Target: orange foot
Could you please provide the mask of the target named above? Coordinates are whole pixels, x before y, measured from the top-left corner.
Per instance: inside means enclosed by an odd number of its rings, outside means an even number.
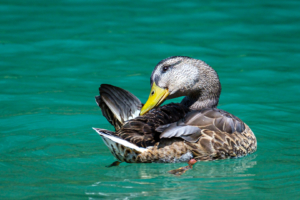
[[[183,167],[173,170],[168,171],[168,173],[173,174],[176,176],[179,176],[186,172],[187,170],[192,169],[193,165],[197,162],[195,159],[191,159],[190,161],[189,159],[188,166]]]

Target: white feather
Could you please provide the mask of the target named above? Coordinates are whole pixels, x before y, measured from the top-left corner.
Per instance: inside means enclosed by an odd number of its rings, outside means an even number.
[[[132,115],[128,117],[129,118],[125,120],[125,121],[133,119],[139,116],[140,112],[141,111],[137,109]]]
[[[102,138],[104,142],[108,147],[108,148],[112,148],[111,147],[109,143],[111,142],[113,143],[117,143],[127,147],[131,149],[133,149],[137,151],[142,153],[143,152],[147,150],[147,149],[140,147],[137,146],[123,139],[110,135],[109,135],[105,133],[100,131],[102,129],[93,128]]]

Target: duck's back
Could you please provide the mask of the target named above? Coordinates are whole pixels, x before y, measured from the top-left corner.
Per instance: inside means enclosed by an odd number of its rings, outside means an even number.
[[[184,123],[185,127],[198,127],[200,130],[200,134],[195,137],[190,136],[190,140],[194,141],[187,141],[187,145],[190,146],[194,156],[200,160],[207,160],[222,159],[230,157],[241,157],[246,155],[255,151],[257,147],[257,142],[255,136],[251,130],[242,120],[235,116],[225,111],[215,108],[210,108],[206,109],[203,109],[199,111],[193,111],[187,114],[183,120],[181,125],[181,127]],[[161,137],[166,137],[166,131],[162,133]]]
[[[187,161],[192,158],[199,160],[213,160],[231,158],[247,156],[245,155],[255,152],[257,145],[256,139],[250,128],[243,122],[240,119],[225,111],[214,108],[201,109],[203,110],[192,111],[188,113],[181,119],[173,123],[160,126],[155,130],[161,134],[156,133],[159,137],[159,142],[148,150],[144,152],[137,157],[137,162],[180,162]]]
[[[127,121],[123,126],[123,127],[116,132],[117,136],[118,136],[140,147],[144,147],[153,146],[155,143],[160,141],[159,135],[162,134],[156,130],[160,126],[176,122],[183,118],[190,110],[185,106],[181,104],[177,103],[171,103],[151,110],[150,112],[144,115]]]
[[[165,148],[169,149],[174,141],[178,143],[172,148],[176,149],[176,145],[179,145],[178,141],[182,140],[186,150],[192,153],[194,158],[198,160],[210,160],[221,159],[244,156],[255,151],[257,146],[256,138],[250,128],[241,120],[237,117],[225,111],[215,108],[209,108],[191,111],[185,105],[172,103],[155,109],[144,115],[128,121],[124,125],[121,129],[116,132],[117,136],[122,138],[140,147],[156,146],[152,153],[158,151],[157,155],[164,155]],[[157,156],[158,160],[167,160],[164,157]],[[177,152],[178,155],[182,155],[188,152]]]

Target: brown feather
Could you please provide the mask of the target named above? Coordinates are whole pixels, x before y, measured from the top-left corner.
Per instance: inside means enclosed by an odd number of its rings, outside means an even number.
[[[153,146],[157,142],[159,142],[159,138],[160,132],[156,131],[156,128],[162,125],[171,123],[175,122],[184,117],[189,110],[188,108],[180,104],[170,103],[172,104],[165,105],[161,107],[154,109],[150,112],[144,115],[131,120],[127,121],[121,129],[116,132],[116,135],[122,138],[139,146],[144,147]]]

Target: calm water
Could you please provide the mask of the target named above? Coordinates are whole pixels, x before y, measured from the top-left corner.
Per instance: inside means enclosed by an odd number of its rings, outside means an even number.
[[[300,135],[299,131],[300,73],[300,1],[249,1],[241,4],[240,1],[212,1],[205,3],[174,1],[104,1],[64,0],[44,1],[32,0],[28,1],[0,0],[0,101],[1,105],[0,116],[1,133],[0,140],[0,199],[138,199],[142,197],[149,199],[215,199],[220,198],[295,199],[300,198]],[[258,148],[256,153],[241,159],[237,159],[197,163],[194,168],[180,177],[174,177],[166,171],[186,165],[182,163],[174,164],[130,164],[122,163],[119,167],[111,168],[104,167],[115,160],[98,135],[91,127],[112,129],[95,103],[94,96],[98,94],[98,88],[101,83],[108,83],[127,89],[145,102],[150,92],[149,77],[154,67],[160,60],[172,55],[183,55],[201,59],[215,68],[220,77],[223,88],[219,107],[236,115],[248,124],[257,136]]]

